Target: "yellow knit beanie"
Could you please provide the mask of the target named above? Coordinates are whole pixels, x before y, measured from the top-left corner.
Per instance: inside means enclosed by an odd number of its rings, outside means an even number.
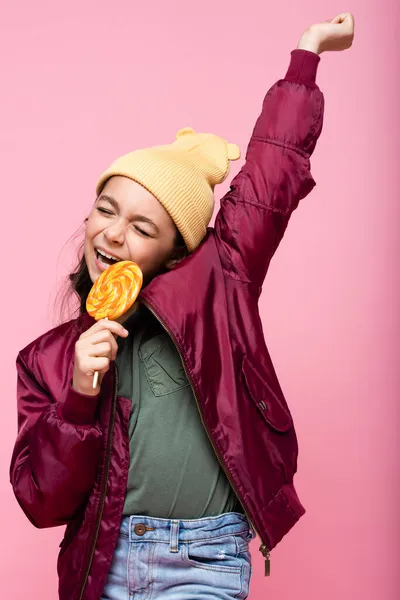
[[[176,135],[176,141],[170,144],[134,151],[117,158],[101,176],[95,188],[98,196],[106,182],[112,176],[119,175],[127,177],[142,185],[156,197],[168,212],[181,233],[189,252],[196,249],[206,234],[206,229],[212,217],[214,206],[214,186],[224,181],[229,172],[229,161],[240,159],[240,151],[237,145],[228,143],[222,138],[214,134],[196,133],[192,128],[183,128]]]

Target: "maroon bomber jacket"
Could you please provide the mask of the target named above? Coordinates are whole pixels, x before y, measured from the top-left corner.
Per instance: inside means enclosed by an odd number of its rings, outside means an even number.
[[[178,349],[196,400],[203,424],[218,458],[261,542],[260,550],[269,566],[269,553],[305,512],[292,483],[297,466],[298,447],[293,421],[267,350],[258,309],[258,301],[270,261],[282,238],[293,210],[315,185],[310,172],[310,158],[322,129],[324,98],[315,81],[319,55],[303,50],[293,50],[288,71],[267,93],[247,150],[245,163],[223,199],[213,228],[208,228],[206,237],[198,248],[171,271],[156,276],[141,292],[139,297],[166,329]],[[114,362],[104,378],[99,396],[82,396],[71,386],[75,341],[94,321],[86,312],[79,317],[47,332],[20,351],[17,358],[18,434],[11,460],[10,477],[16,498],[30,521],[39,528],[67,525],[58,559],[59,595],[60,600],[98,600],[105,584],[117,539],[126,490],[129,460],[128,426],[131,401],[117,395],[117,374]]]

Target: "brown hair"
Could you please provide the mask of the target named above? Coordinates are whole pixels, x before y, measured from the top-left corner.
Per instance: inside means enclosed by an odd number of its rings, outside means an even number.
[[[90,277],[84,254],[84,239],[78,250],[78,263],[74,270],[67,276],[55,302],[59,303],[59,309],[58,314],[60,323],[82,314],[86,311],[86,300],[93,284]],[[174,249],[177,254],[184,256],[188,254],[187,247],[180,232],[176,227],[176,232],[175,245]],[[71,313],[70,303],[73,299],[78,300],[78,307]],[[85,218],[84,223],[89,219]]]

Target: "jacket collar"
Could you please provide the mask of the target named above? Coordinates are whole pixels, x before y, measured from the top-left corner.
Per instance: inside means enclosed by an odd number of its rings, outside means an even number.
[[[139,293],[138,300],[143,299],[151,302],[154,297],[159,294],[160,290],[166,286],[168,288],[170,284],[175,285],[178,279],[182,277],[185,279],[185,271],[181,272],[186,266],[189,261],[193,260],[194,256],[201,248],[212,233],[212,227],[207,227],[207,233],[203,241],[197,249],[171,270],[160,274],[154,277]],[[77,319],[77,323],[80,330],[86,330],[96,322],[94,318],[92,317],[85,311]]]

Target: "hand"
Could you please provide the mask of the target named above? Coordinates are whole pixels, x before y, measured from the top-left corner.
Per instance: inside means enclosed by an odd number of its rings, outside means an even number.
[[[98,395],[102,379],[109,368],[111,360],[115,360],[118,350],[118,345],[116,341],[116,336],[126,337],[129,333],[121,324],[111,320],[101,319],[93,325],[81,335],[75,345],[75,351],[73,380],[72,384],[74,389],[83,394],[88,395]],[[99,372],[98,382],[97,386],[93,390],[93,378],[95,371]]]
[[[341,51],[350,48],[353,42],[354,36],[354,16],[350,13],[342,13],[333,19],[317,24],[312,25],[304,32],[299,41],[298,45],[298,49],[305,49],[320,54],[325,51]]]

